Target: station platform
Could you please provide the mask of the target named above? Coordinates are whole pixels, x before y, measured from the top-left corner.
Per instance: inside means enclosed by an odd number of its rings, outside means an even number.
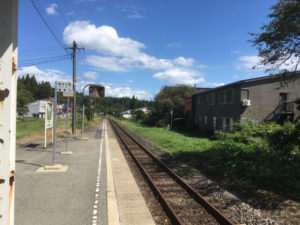
[[[16,157],[16,178],[15,201],[15,225],[48,225],[52,224],[61,225],[142,225],[154,225],[155,223],[153,219],[134,179],[112,130],[108,122],[104,120],[98,127],[94,127],[87,129],[86,134],[89,140],[69,140],[69,150],[74,153],[70,155],[63,155],[59,153],[66,151],[66,144],[64,140],[56,142],[55,164],[60,164],[67,167],[67,171],[53,172],[55,171],[37,172],[41,167],[52,164],[52,146],[43,149],[43,141],[34,141],[17,148]]]

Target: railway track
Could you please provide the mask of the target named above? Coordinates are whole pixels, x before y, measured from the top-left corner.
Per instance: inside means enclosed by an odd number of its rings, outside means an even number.
[[[118,124],[114,120],[109,120],[117,136],[126,148],[148,183],[160,203],[173,224],[184,225],[222,224],[223,225],[231,225],[235,224],[231,221],[212,205],[190,186],[151,153],[137,140]]]

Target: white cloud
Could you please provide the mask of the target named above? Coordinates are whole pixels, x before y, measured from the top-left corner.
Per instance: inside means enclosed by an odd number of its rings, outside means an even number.
[[[142,9],[135,6],[129,5],[124,4],[126,5],[116,5],[116,8],[123,12],[128,13],[127,18],[132,19],[140,19],[145,18],[141,15],[140,10]]]
[[[69,24],[65,29],[63,33],[63,37],[65,42],[70,45],[74,42],[72,41],[75,40],[79,46],[83,46],[88,49],[95,50],[104,55],[118,56],[127,57],[131,57],[136,55],[140,53],[140,48],[145,48],[144,44],[133,40],[129,38],[120,38],[114,28],[109,26],[103,26],[97,27],[88,21],[76,21]]]
[[[203,78],[198,76],[202,74],[194,68],[207,68],[207,66],[199,64],[192,58],[178,57],[174,59],[159,59],[142,52],[147,47],[143,44],[130,38],[124,38],[120,37],[115,29],[110,26],[101,26],[97,27],[88,21],[76,21],[69,24],[65,29],[63,34],[63,38],[66,43],[71,45],[74,39],[80,47],[81,47],[98,52],[101,55],[90,55],[85,58],[85,63],[98,69],[116,72],[127,72],[135,69],[152,70],[159,71],[154,74],[155,79],[163,79],[173,84],[187,84],[203,82]]]
[[[242,56],[238,58],[238,62],[239,61],[236,65],[236,69],[245,69],[250,70],[248,69],[253,69],[254,66],[257,66],[258,62],[259,64],[260,59],[259,57],[254,55],[255,56]]]
[[[18,75],[21,77],[26,76],[28,73],[30,76],[35,75],[35,77],[38,82],[42,82],[42,81],[46,82],[48,81],[54,88],[55,81],[71,81],[73,77],[65,75],[62,71],[51,69],[41,70],[35,66],[29,66],[27,67],[20,67],[22,68],[18,71]]]
[[[99,69],[117,72],[124,72],[129,70],[128,66],[130,66],[124,62],[122,62],[122,58],[114,57],[105,57],[93,55],[86,57],[85,63]]]
[[[235,64],[236,68],[236,69],[240,69],[251,70],[251,69],[264,70],[274,68],[276,68],[280,70],[288,70],[290,71],[295,69],[296,64],[299,59],[298,57],[292,56],[291,58],[281,65],[277,63],[277,64],[263,66],[258,63],[263,59],[260,57],[255,55],[251,55],[249,56],[242,56],[238,58],[238,62]]]
[[[57,14],[56,9],[58,6],[56,3],[51,4],[47,9],[46,7],[46,11],[47,15],[53,15]]]
[[[90,80],[96,80],[99,76],[99,74],[95,72],[89,71],[88,71],[84,73],[83,76],[85,79]]]
[[[53,88],[56,81],[72,81],[72,77],[67,75],[61,71],[53,69],[49,69],[43,70],[40,69],[35,66],[29,66],[27,67],[22,67],[18,72],[19,77],[25,77],[28,73],[30,76],[35,75],[36,80],[40,83],[41,82],[49,82]],[[113,84],[107,83],[102,83],[103,86],[105,86],[105,96],[122,97],[131,97],[134,95],[140,99],[152,99],[154,95],[149,92],[137,89],[138,90],[132,89],[129,87],[113,87],[112,88]],[[77,78],[77,91],[82,91],[85,85],[94,83],[96,82],[90,81],[99,75],[95,72],[89,71],[84,74],[84,78],[90,78],[90,80],[84,80],[81,78]],[[132,80],[128,82],[133,82]]]
[[[133,95],[137,97],[139,99],[152,99],[153,97],[153,95],[148,92],[141,90],[134,90],[129,87],[119,87],[113,88],[109,86],[105,86],[105,94],[106,96],[123,97],[132,97]]]
[[[205,82],[201,85],[204,87],[213,87],[211,88],[222,86],[225,84],[223,82],[217,83],[219,82]]]
[[[203,83],[205,80],[200,72],[188,69],[176,68],[172,68],[174,69],[169,69],[163,72],[159,72],[154,74],[153,76],[156,78],[164,80],[167,80],[169,83],[174,84],[181,84],[192,85],[200,83]]]
[[[193,66],[195,62],[195,60],[191,58],[190,58],[179,57],[175,59],[174,62],[176,65],[185,66]]]

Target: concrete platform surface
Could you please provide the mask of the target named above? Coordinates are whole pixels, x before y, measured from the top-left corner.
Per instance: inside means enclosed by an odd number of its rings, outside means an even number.
[[[36,141],[17,148],[16,159],[15,221],[15,225],[108,225],[150,225],[155,224],[133,177],[110,126],[106,120],[97,127],[89,128],[86,133],[88,140],[75,140],[69,141],[69,150],[74,153],[71,155],[64,155],[59,153],[65,152],[65,141],[58,141],[56,145],[56,157],[55,164],[60,164],[68,167],[68,171],[57,173],[36,173],[37,168],[44,168],[45,165],[52,165],[52,146],[43,150],[43,141]]]
[[[112,174],[119,214],[120,224],[125,225],[154,225],[155,223],[146,204],[142,195],[137,185],[124,156],[116,139],[111,127],[108,124],[105,135],[107,155],[107,165],[111,164]],[[108,221],[110,222],[110,217],[114,214],[110,213]],[[110,212],[110,207],[108,207],[108,212]],[[108,172],[108,181],[110,177]],[[110,206],[110,200],[107,205]],[[111,169],[108,167],[107,172]],[[115,222],[110,224],[116,224]]]

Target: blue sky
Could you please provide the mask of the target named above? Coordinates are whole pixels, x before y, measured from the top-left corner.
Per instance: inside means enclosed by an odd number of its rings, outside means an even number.
[[[74,40],[86,50],[77,52],[77,84],[79,92],[84,84],[93,83],[103,84],[106,88],[106,95],[121,97],[134,95],[141,99],[152,99],[164,85],[186,84],[201,87],[213,87],[243,79],[266,75],[263,69],[257,70],[250,69],[258,62],[257,51],[248,41],[251,37],[248,32],[260,33],[260,27],[268,21],[267,15],[271,12],[270,7],[278,1],[272,0],[245,0],[214,0],[210,1],[196,0],[153,0],[149,1],[135,0],[34,0],[41,13],[59,41],[52,36],[30,1],[19,1],[19,76],[34,74],[39,81],[48,81],[53,84],[55,80],[72,80],[72,63],[71,58],[65,57],[67,53],[62,47],[71,45]],[[59,59],[68,58],[62,61],[57,61],[45,64],[35,64],[46,60]]]

